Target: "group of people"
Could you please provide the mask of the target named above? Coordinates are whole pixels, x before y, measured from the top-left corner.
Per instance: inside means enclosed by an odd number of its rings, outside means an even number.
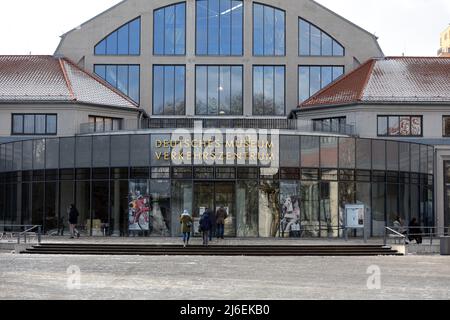
[[[203,243],[204,246],[208,246],[208,241],[211,241],[213,236],[215,226],[217,239],[224,239],[224,227],[228,214],[224,207],[220,207],[215,214],[211,209],[207,208],[201,216],[199,223],[199,229],[198,231],[202,233]],[[193,232],[193,218],[186,209],[180,217],[181,229],[183,236],[183,242],[185,248],[189,243],[191,232]]]
[[[412,219],[409,224],[409,228],[404,227],[403,219],[397,215],[396,219],[393,224],[393,229],[398,232],[406,236],[409,241],[411,241],[415,240],[417,244],[421,244],[422,242],[422,231],[418,222],[416,218]]]

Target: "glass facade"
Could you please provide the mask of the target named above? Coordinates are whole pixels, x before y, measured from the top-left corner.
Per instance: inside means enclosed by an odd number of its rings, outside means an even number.
[[[186,50],[186,4],[184,2],[158,9],[154,11],[153,44],[154,55],[184,55]]]
[[[285,28],[286,30],[285,21],[285,11],[263,4],[253,3],[253,52],[254,56],[284,56],[286,49]]]
[[[129,97],[138,104],[140,100],[140,65],[94,65],[94,71],[98,76],[106,81],[111,85]]]
[[[243,0],[196,0],[196,55],[226,56],[243,56]]]
[[[141,21],[140,17],[122,26],[110,34],[98,43],[95,47],[94,51],[95,55],[140,55]]]
[[[196,66],[196,115],[208,115],[212,116],[235,115],[243,115],[243,66],[219,66],[209,65],[207,66]]]
[[[153,115],[185,115],[186,98],[185,87],[186,87],[185,80],[186,82],[185,66],[154,65],[153,70]]]
[[[274,147],[281,155],[279,166],[270,168],[252,165],[179,165],[159,154],[167,150],[161,142],[170,140],[170,135],[150,132],[146,134],[103,135],[40,139],[0,145],[0,223],[41,224],[46,234],[54,233],[65,224],[68,204],[75,203],[80,213],[79,226],[83,235],[102,236],[178,236],[180,232],[178,218],[183,209],[192,212],[196,224],[203,209],[224,207],[229,213],[225,228],[226,237],[273,237],[298,238],[307,237],[337,237],[342,235],[345,204],[365,204],[368,217],[367,231],[374,236],[383,235],[385,226],[391,226],[397,214],[409,221],[415,216],[423,226],[432,226],[435,222],[433,203],[433,169],[425,164],[433,160],[433,148],[412,143],[329,136],[281,135]],[[450,165],[446,164],[446,195],[450,186]],[[449,216],[447,209],[444,223],[448,226]]]
[[[303,102],[312,96],[316,93],[341,77],[344,73],[344,66],[299,66],[298,71],[298,83],[299,103]]]
[[[282,116],[286,114],[285,101],[285,66],[253,66],[253,115],[278,116]]]
[[[328,34],[314,25],[310,23],[303,19],[299,18],[299,56],[344,56],[345,51],[342,45],[340,44]]]

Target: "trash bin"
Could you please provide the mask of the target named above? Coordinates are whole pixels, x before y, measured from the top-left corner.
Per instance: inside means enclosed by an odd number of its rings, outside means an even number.
[[[450,236],[445,236],[447,237],[441,237],[440,242],[440,254],[443,255],[450,255]]]

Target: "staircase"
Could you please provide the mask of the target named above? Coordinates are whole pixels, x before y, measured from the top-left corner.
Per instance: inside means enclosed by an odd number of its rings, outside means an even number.
[[[19,253],[24,254],[40,254],[63,255],[115,255],[158,256],[376,256],[403,255],[389,247],[378,245],[297,245],[254,246],[244,245],[236,246],[232,245],[228,246],[213,245],[206,247],[193,245],[186,248],[180,245],[143,245],[121,244],[52,244],[51,243],[33,246]]]

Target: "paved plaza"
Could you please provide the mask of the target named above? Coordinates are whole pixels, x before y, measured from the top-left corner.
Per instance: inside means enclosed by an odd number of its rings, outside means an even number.
[[[207,299],[234,300],[259,299],[263,300],[294,299],[450,299],[450,257],[431,255],[426,256],[410,255],[403,257],[245,257],[167,257],[73,256],[15,255],[7,253],[0,253],[0,299],[135,299],[203,300]]]

